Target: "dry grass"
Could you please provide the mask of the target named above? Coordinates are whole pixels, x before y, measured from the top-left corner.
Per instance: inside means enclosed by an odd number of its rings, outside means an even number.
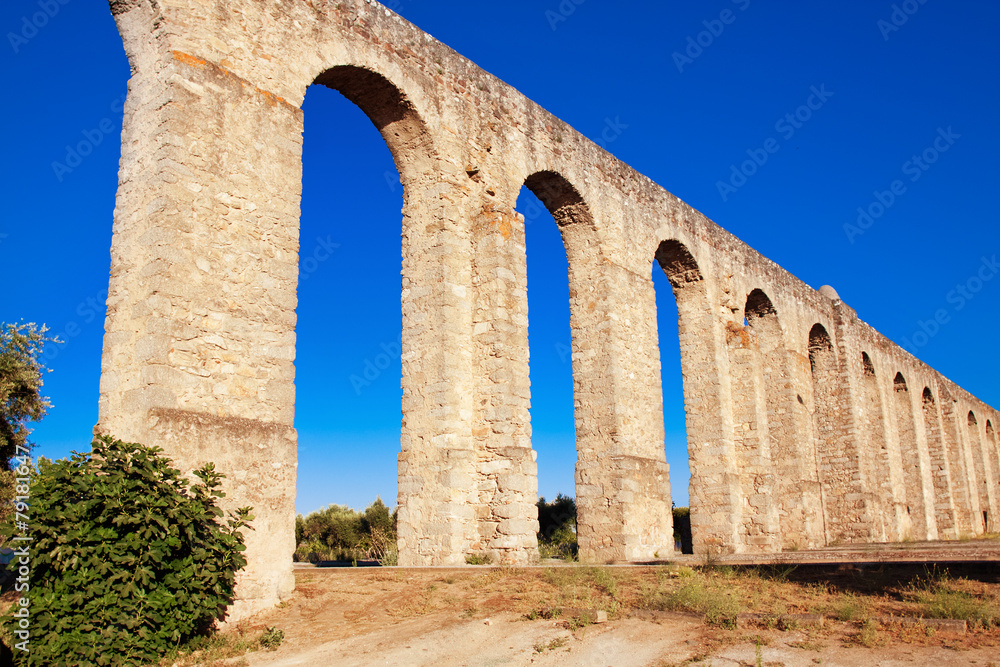
[[[656,566],[644,567],[597,567],[575,565],[544,568],[489,567],[433,571],[382,569],[344,573],[301,573],[290,618],[277,623],[296,638],[306,633],[296,628],[291,618],[311,619],[339,608],[342,621],[334,619],[324,633],[324,641],[366,632],[378,632],[407,620],[425,618],[486,619],[498,614],[512,614],[528,621],[550,618],[574,633],[590,622],[573,609],[604,610],[612,620],[653,613],[653,619],[696,615],[706,623],[699,644],[711,651],[730,643],[755,640],[735,629],[737,613],[748,612],[776,617],[780,614],[822,614],[829,620],[823,628],[798,628],[801,649],[815,651],[837,643],[873,648],[902,643],[956,648],[1000,644],[1000,585],[952,577],[943,572],[926,572],[916,578],[888,570],[862,570],[837,576],[818,577],[790,569]],[[962,617],[970,622],[969,634],[930,633],[924,626],[884,622],[885,617],[908,618]],[[204,664],[244,654],[247,642],[259,641],[261,627],[227,640],[226,646],[203,649],[199,659]],[[782,630],[795,629],[793,624],[765,624],[758,638]],[[535,649],[545,654],[557,647],[546,642]]]

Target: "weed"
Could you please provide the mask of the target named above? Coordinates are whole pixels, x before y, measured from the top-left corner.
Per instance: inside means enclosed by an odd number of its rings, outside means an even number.
[[[156,665],[160,667],[188,667],[196,665],[209,664],[225,660],[227,665],[234,667],[247,664],[245,660],[235,663],[228,661],[260,649],[275,650],[284,639],[284,632],[277,628],[269,627],[257,635],[252,635],[243,627],[231,632],[220,633],[206,637],[200,637],[190,642],[185,646],[167,653]]]
[[[487,554],[471,554],[466,557],[466,563],[470,565],[488,565],[492,563],[492,558]]]
[[[617,581],[615,575],[607,569],[594,567],[589,572],[591,581],[598,589],[602,590],[609,596],[613,598],[617,597]]]
[[[875,648],[882,647],[888,644],[889,637],[886,633],[882,631],[878,622],[869,619],[862,622],[860,631],[857,637],[857,642],[868,648]]]
[[[729,592],[717,590],[706,585],[705,577],[699,577],[672,591],[656,593],[646,604],[659,610],[672,611],[682,610],[703,614],[709,624],[733,629],[736,625],[736,616],[742,610],[741,605]]]
[[[260,646],[265,649],[271,651],[275,650],[280,646],[284,639],[284,631],[275,627],[268,627],[261,635],[259,639]]]
[[[960,590],[954,590],[941,586],[934,590],[928,591],[918,591],[916,595],[917,601],[921,604],[924,615],[931,618],[955,619],[967,621],[971,625],[986,628],[993,626],[1000,626],[1000,611],[995,604]]]
[[[567,637],[559,637],[545,644],[539,643],[534,645],[534,649],[536,653],[543,653],[546,651],[552,651],[562,647],[567,643],[568,639]]]
[[[833,615],[839,620],[845,622],[849,622],[857,620],[864,611],[864,606],[861,600],[855,595],[851,593],[846,593],[834,605]]]

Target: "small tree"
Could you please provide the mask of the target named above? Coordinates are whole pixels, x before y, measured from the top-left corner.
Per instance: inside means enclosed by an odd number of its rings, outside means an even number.
[[[31,654],[15,651],[22,664],[81,666],[99,665],[122,666],[152,661],[197,635],[206,633],[232,602],[236,573],[246,565],[242,528],[249,526],[251,508],[242,508],[226,517],[217,505],[222,477],[210,463],[194,473],[202,481],[190,485],[157,449],[103,437],[94,440],[92,452],[56,462],[40,460],[37,481],[31,486],[31,532],[35,541],[31,551]]]
[[[44,373],[48,371],[39,360],[46,342],[59,342],[57,338],[47,336],[47,327],[38,328],[34,323],[20,324],[0,324],[0,522],[6,522],[11,517],[14,482],[14,476],[10,468],[11,459],[18,454],[26,454],[30,448],[28,422],[38,422],[46,413],[50,405],[49,400],[41,395]]]
[[[51,403],[39,393],[43,384],[43,375],[48,369],[38,360],[47,342],[60,342],[56,338],[47,336],[47,327],[38,328],[34,323],[21,324],[0,324],[0,463],[6,471],[12,457],[18,453],[18,447],[27,448],[29,444],[27,439],[30,431],[26,423],[41,420]]]

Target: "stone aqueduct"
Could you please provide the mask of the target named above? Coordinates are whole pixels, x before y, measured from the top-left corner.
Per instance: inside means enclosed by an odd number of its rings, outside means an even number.
[[[398,465],[400,564],[458,564],[475,551],[515,564],[536,559],[536,470],[530,432],[524,221],[513,208],[524,184],[548,207],[560,229],[568,257],[578,457],[576,475],[581,557],[593,561],[649,559],[673,550],[670,490],[665,450],[652,266],[656,261],[672,284],[677,303],[691,476],[692,520],[696,552],[762,552],[853,542],[951,538],[995,529],[1000,507],[997,412],[879,335],[831,290],[814,290],[497,79],[381,6],[365,0],[110,0],[131,65],[114,229],[98,430],[160,446],[187,470],[211,459],[227,474],[231,503],[253,505],[256,517],[237,615],[273,604],[291,592],[296,458],[294,365],[303,100],[310,84],[329,85],[361,108],[379,129],[394,157],[405,190],[402,217],[403,417]]]

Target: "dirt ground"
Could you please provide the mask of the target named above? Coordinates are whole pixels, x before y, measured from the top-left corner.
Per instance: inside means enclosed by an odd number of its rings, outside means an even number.
[[[247,665],[251,667],[408,665],[421,666],[563,665],[631,667],[667,667],[671,665],[764,666],[974,665],[1000,667],[1000,630],[975,627],[962,633],[882,622],[887,614],[899,616],[920,614],[905,595],[892,595],[890,585],[861,597],[832,586],[738,577],[703,580],[701,574],[668,573],[662,568],[480,568],[451,569],[305,568],[296,570],[297,588],[291,601],[237,630],[255,633],[272,626],[285,631],[281,647],[207,665]],[[739,599],[741,611],[785,613],[825,611],[831,615],[822,627],[797,627],[793,622],[783,631],[770,622],[754,628],[715,622],[710,604],[705,613],[657,610],[666,591],[703,590],[707,584],[726,600]],[[999,586],[976,583],[976,593],[996,602]],[[594,623],[588,609],[608,612],[609,621]]]

